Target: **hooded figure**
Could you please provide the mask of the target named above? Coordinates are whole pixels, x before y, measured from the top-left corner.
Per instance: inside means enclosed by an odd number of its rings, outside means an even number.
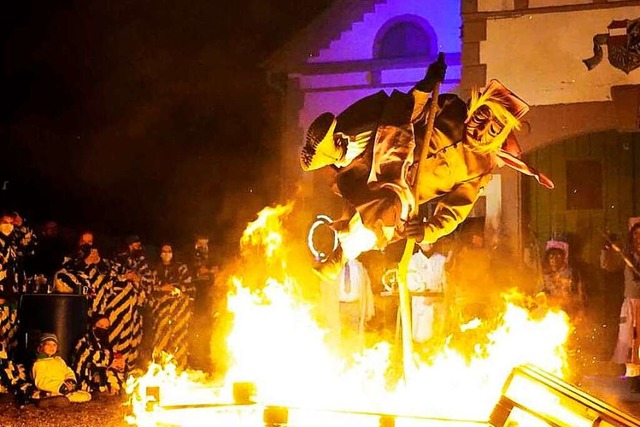
[[[553,188],[553,182],[518,158],[519,148],[512,131],[519,127],[521,118],[528,110],[528,105],[495,79],[483,90],[473,92],[469,105],[453,94],[444,94],[438,97],[438,110],[431,139],[424,142],[430,105],[427,94],[434,89],[436,82],[443,80],[446,67],[442,55],[429,69],[425,78],[408,94],[395,91],[388,95],[382,91],[356,102],[336,117],[330,113],[321,114],[310,126],[301,155],[301,166],[306,171],[332,166],[336,170],[335,191],[346,200],[347,214],[334,224],[346,257],[352,259],[362,252],[372,249],[384,249],[387,244],[405,237],[413,237],[419,242],[434,243],[441,237],[450,233],[468,216],[482,189],[491,179],[492,168],[505,164],[523,173],[533,176],[546,188]],[[418,206],[440,198],[433,215],[425,221],[409,222]],[[418,163],[427,162],[422,168],[424,175],[417,177]]]

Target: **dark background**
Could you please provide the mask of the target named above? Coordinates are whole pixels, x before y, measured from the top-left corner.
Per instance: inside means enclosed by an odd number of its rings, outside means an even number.
[[[151,242],[184,241],[195,231],[205,231],[215,240],[229,230],[231,222],[251,220],[256,207],[274,202],[277,174],[267,166],[272,159],[279,124],[278,93],[268,82],[262,61],[329,5],[331,0],[304,2],[289,0],[250,0],[241,2],[197,1],[169,1],[41,0],[4,3],[0,19],[0,35],[2,43],[0,117],[0,207],[19,210],[33,225],[52,218],[67,227],[89,228],[106,235],[122,235],[134,232]]]

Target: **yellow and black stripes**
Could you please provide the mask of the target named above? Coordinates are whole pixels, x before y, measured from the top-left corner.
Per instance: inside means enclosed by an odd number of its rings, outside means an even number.
[[[13,393],[19,399],[24,401],[29,400],[36,400],[51,394],[41,390],[40,391],[29,378],[26,370],[23,364],[15,363],[8,359],[0,359],[0,393]]]
[[[4,344],[5,351],[10,355],[17,346],[17,340],[18,324],[17,319],[18,313],[16,308],[10,305],[0,305],[0,343]]]
[[[89,332],[77,343],[74,354],[72,366],[81,389],[90,392],[99,392],[118,393],[122,388],[124,378],[124,374],[116,371],[110,367],[114,357],[112,352],[109,349],[105,348],[93,337],[92,332]]]
[[[143,320],[140,309],[145,302],[153,281],[153,275],[151,270],[143,257],[134,258],[130,256],[119,257],[114,266],[115,278],[110,291],[105,297],[104,308],[104,313],[108,316],[112,326],[110,333],[110,343],[114,352],[121,353],[129,370],[134,369],[138,358],[138,348],[142,339],[142,328]],[[133,272],[139,277],[137,281],[126,279],[127,272]]]
[[[153,312],[154,324],[153,351],[155,355],[165,352],[171,354],[179,368],[184,369],[187,363],[188,349],[187,333],[192,314],[192,302],[195,291],[187,266],[182,263],[173,262],[167,265],[159,265],[154,272],[154,286],[151,301]],[[159,289],[165,285],[172,285],[174,289],[172,292],[164,292]]]

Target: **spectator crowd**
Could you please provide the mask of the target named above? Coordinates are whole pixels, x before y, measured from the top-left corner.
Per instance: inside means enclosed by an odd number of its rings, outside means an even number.
[[[146,253],[140,237],[133,235],[126,237],[112,257],[104,256],[92,231],[86,230],[75,234],[73,247],[69,249],[56,236],[60,229],[53,221],[44,224],[37,234],[17,212],[2,212],[0,216],[0,398],[14,399],[20,404],[33,402],[42,407],[67,405],[71,402],[84,402],[98,395],[120,395],[128,375],[145,368],[149,361],[169,353],[178,368],[201,367],[209,352],[211,308],[201,301],[213,299],[216,269],[210,257],[208,237],[195,235],[182,260],[176,256],[177,248],[169,241]],[[491,319],[502,293],[510,283],[528,281],[536,305],[564,310],[578,330],[596,305],[589,300],[589,292],[579,265],[572,259],[569,243],[561,238],[548,240],[535,265],[527,265],[526,257],[519,268],[513,268],[513,257],[507,248],[485,242],[483,223],[469,221],[458,236],[418,246],[409,264],[408,285],[411,295],[413,340],[419,351],[428,353],[428,348],[455,328],[476,318]],[[386,321],[390,311],[398,334],[397,307],[387,308],[388,300],[396,300],[392,272],[397,266],[385,254],[368,253],[346,264],[334,283],[324,283],[318,306],[321,323],[335,333],[332,337],[350,349],[364,349],[367,332],[383,332],[395,328]],[[628,248],[609,240],[603,249],[600,267],[611,293],[624,293],[620,315],[619,333],[613,360],[624,365],[633,392],[640,392],[640,363],[637,359],[640,282],[640,218],[630,222]],[[54,325],[41,324],[38,331],[27,330],[25,326],[32,315],[21,302],[33,295],[43,297],[40,310],[50,310],[46,299],[71,298],[82,302],[80,333],[57,335]],[[576,349],[585,343],[575,338],[568,344]],[[63,336],[74,336],[74,342],[64,342]],[[196,315],[201,307],[208,317]],[[59,351],[67,347],[69,355]]]
[[[214,267],[209,256],[207,236],[197,235],[183,262],[176,258],[176,248],[169,242],[162,244],[155,257],[147,258],[141,239],[134,235],[128,236],[112,257],[106,257],[101,253],[93,231],[86,230],[79,233],[72,248],[67,249],[58,235],[60,226],[52,221],[46,222],[38,234],[17,212],[0,212],[0,398],[14,399],[20,404],[34,402],[41,407],[66,405],[72,402],[85,402],[98,392],[116,396],[121,393],[127,376],[165,353],[170,354],[178,368],[184,369],[190,361],[190,345],[197,345],[188,333],[197,299],[209,294],[214,282]],[[79,334],[72,331],[61,331],[64,336],[76,336],[78,342],[62,343],[53,325],[41,325],[37,331],[22,329],[23,321],[34,313],[24,312],[21,301],[33,295],[41,296],[40,310],[55,310],[55,300],[66,297],[78,299],[83,321]],[[198,341],[208,349],[208,340],[198,334]],[[64,355],[58,350],[66,346],[72,350]]]

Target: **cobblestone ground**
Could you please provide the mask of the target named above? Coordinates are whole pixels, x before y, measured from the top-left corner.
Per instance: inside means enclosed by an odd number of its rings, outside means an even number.
[[[97,427],[123,427],[128,425],[124,419],[129,407],[124,405],[124,401],[118,398],[100,398],[83,404],[74,404],[65,408],[54,408],[40,409],[31,404],[21,409],[12,403],[0,403],[0,427]]]

